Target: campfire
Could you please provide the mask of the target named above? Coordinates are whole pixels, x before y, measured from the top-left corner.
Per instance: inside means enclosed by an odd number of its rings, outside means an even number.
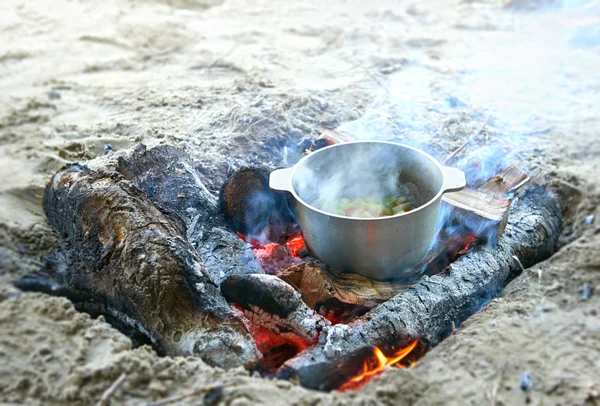
[[[269,172],[261,168],[245,168],[232,174],[223,186],[218,201],[207,189],[188,154],[174,147],[162,146],[149,149],[141,145],[130,153],[121,155],[117,167],[96,171],[80,165],[69,165],[54,176],[44,192],[44,208],[49,221],[64,237],[64,245],[49,259],[46,268],[17,282],[18,287],[69,297],[79,309],[94,315],[102,314],[122,331],[144,335],[155,349],[165,355],[197,355],[209,364],[228,368],[241,365],[279,379],[295,379],[306,387],[324,390],[355,390],[389,367],[409,367],[500,292],[504,285],[523,269],[553,254],[561,225],[560,211],[554,197],[542,187],[528,184],[528,175],[511,165],[482,183],[443,194],[442,213],[427,252],[400,277],[374,278],[317,259],[300,224],[302,219],[289,193],[269,188]],[[323,148],[353,141],[352,135],[326,131],[305,154],[310,155]]]

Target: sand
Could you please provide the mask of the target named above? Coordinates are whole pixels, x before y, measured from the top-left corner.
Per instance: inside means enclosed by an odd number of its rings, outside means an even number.
[[[206,404],[418,404],[600,404],[600,208],[600,129],[598,114],[600,79],[599,3],[583,4],[452,0],[415,2],[307,1],[302,2],[182,0],[41,0],[34,2],[7,0],[0,3],[0,292],[0,401],[29,404],[93,404],[123,372],[128,377],[110,399],[110,404],[136,404],[182,394],[219,382],[226,388],[205,398]],[[133,348],[130,340],[105,322],[77,312],[66,299],[20,292],[12,286],[13,279],[40,268],[42,256],[58,245],[60,239],[45,222],[39,201],[44,182],[65,163],[77,161],[99,166],[108,163],[122,150],[143,142],[149,144],[168,143],[184,147],[200,162],[215,192],[229,170],[249,165],[285,166],[297,160],[307,138],[361,117],[374,117],[370,106],[381,112],[376,120],[355,122],[349,127],[362,134],[384,139],[394,118],[407,125],[400,132],[417,143],[424,142],[439,156],[456,148],[491,114],[485,143],[501,142],[515,151],[536,182],[547,184],[559,197],[566,220],[558,254],[519,275],[503,292],[409,370],[389,369],[358,392],[322,393],[305,390],[294,383],[268,380],[241,370],[221,371],[192,358],[160,358],[147,347]],[[520,376],[528,370],[534,385],[525,392],[520,387]],[[203,396],[181,399],[180,404],[197,404]],[[588,300],[581,298],[585,283],[593,290]],[[116,151],[103,155],[107,143]]]

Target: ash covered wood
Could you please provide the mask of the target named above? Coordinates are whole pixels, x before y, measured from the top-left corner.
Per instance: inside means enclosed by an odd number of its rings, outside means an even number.
[[[57,229],[64,238],[58,257],[63,259],[50,268],[52,275],[29,276],[16,283],[20,288],[59,293],[64,290],[71,298],[90,300],[113,317],[145,334],[168,355],[197,355],[210,364],[227,368],[241,365],[252,366],[257,362],[257,350],[244,325],[234,314],[194,249],[182,235],[179,227],[154,206],[142,191],[116,172],[96,172],[79,165],[71,165],[55,174],[45,189],[43,204],[49,223]]]
[[[221,291],[228,301],[236,304],[242,308],[246,316],[252,324],[264,327],[280,335],[294,339],[300,337],[309,342],[314,342],[323,328],[332,324],[306,305],[297,291],[290,285],[274,275],[258,275],[232,275],[221,284]]]
[[[193,245],[214,282],[218,284],[228,275],[242,273],[263,273],[262,269],[250,247],[227,228],[225,221],[219,210],[217,200],[205,187],[202,177],[198,172],[188,154],[179,148],[167,145],[159,146],[149,149],[141,143],[127,156],[119,158],[118,171],[137,185],[164,214],[179,224],[189,243]]]
[[[520,266],[513,256],[517,256],[525,268],[548,258],[555,250],[562,222],[559,206],[553,196],[544,188],[537,186],[528,186],[513,205],[505,233],[501,237],[497,247],[479,246],[453,263],[444,274],[424,278],[408,290],[383,303],[349,325],[336,325],[321,335],[319,344],[304,351],[284,364],[276,374],[281,378],[299,380],[304,387],[327,390],[338,387],[360,371],[363,363],[351,361],[366,348],[377,346],[383,349],[404,347],[417,338],[426,345],[434,346],[451,333],[453,326],[457,326],[497,295],[508,281],[519,272]]]
[[[233,229],[243,235],[249,240],[256,240],[261,243],[272,242],[282,242],[291,237],[298,234],[300,230],[296,219],[296,215],[291,196],[287,193],[273,190],[269,186],[269,172],[259,168],[243,168],[230,175],[221,189],[219,203],[221,210]]]

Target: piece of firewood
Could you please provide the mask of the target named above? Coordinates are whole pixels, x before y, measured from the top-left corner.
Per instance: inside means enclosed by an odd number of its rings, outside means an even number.
[[[242,273],[263,273],[262,269],[255,257],[250,246],[229,230],[217,204],[217,200],[205,187],[201,175],[196,169],[189,155],[181,149],[168,145],[163,145],[148,149],[144,144],[139,144],[132,152],[119,158],[117,170],[142,190],[154,205],[158,207],[164,214],[181,226],[182,232],[198,253],[204,265],[215,283],[219,284],[228,275]]]
[[[333,130],[324,130],[319,137],[316,138],[313,144],[310,149],[306,150],[303,155],[307,155],[319,149],[329,146],[341,143],[356,141],[358,139],[351,134]]]
[[[441,199],[446,202],[457,208],[472,212],[483,218],[495,221],[499,221],[503,220],[510,206],[510,199],[496,196],[496,195],[467,187],[459,191],[445,193]]]
[[[525,184],[529,180],[529,176],[524,172],[515,166],[511,165],[501,172],[478,187],[478,190],[486,192],[493,193],[500,195],[505,195],[517,189]]]
[[[344,273],[326,268],[319,263],[314,262],[305,262],[278,272],[277,276],[297,289],[301,294],[304,301],[310,308],[319,310],[320,306],[337,299],[340,303],[372,307],[389,299],[399,292],[408,289],[408,285],[375,280],[353,273]]]
[[[255,275],[233,275],[227,278],[221,285],[221,290],[226,299],[242,308],[245,315],[253,325],[264,327],[273,332],[292,339],[301,338],[311,343],[315,341],[323,328],[332,324],[306,305],[301,296],[291,285],[274,275],[257,274]]]
[[[194,249],[181,233],[180,227],[161,212],[140,189],[116,172],[93,171],[82,165],[69,165],[54,175],[44,191],[43,205],[48,221],[65,238],[57,256],[61,259],[45,270],[50,274],[30,275],[17,281],[16,285],[25,290],[35,290],[53,294],[64,294],[71,299],[89,300],[89,305],[148,336],[156,346],[168,355],[197,355],[209,364],[228,368],[243,365],[250,367],[258,362],[258,352],[242,321],[236,317]]]
[[[507,223],[511,199],[502,197],[521,187],[529,180],[529,176],[515,166],[511,165],[475,189],[468,188],[458,191],[444,194],[443,200],[461,210],[465,223],[472,225],[478,235],[485,236],[488,242],[496,243],[504,231]],[[483,219],[473,218],[472,212]]]
[[[498,195],[467,187],[459,191],[446,193],[442,196],[442,200],[450,205],[454,206],[456,212],[452,215],[459,218],[468,230],[467,232],[478,236],[481,241],[493,244],[496,244],[504,231],[507,223],[512,200]]]
[[[321,334],[320,342],[289,360],[278,370],[277,377],[285,379],[297,379],[305,387],[323,390],[336,389],[362,370],[365,351],[372,351],[373,346],[379,347],[386,353],[391,353],[390,348],[403,348],[417,338],[423,345],[434,346],[451,333],[453,325],[458,326],[498,294],[506,283],[520,271],[520,266],[513,256],[518,257],[525,268],[546,259],[555,251],[562,223],[560,208],[555,198],[544,187],[528,186],[512,205],[509,222],[497,246],[481,245],[476,247],[449,266],[448,272],[438,276],[425,277],[405,292],[400,293],[348,325],[337,325],[332,327],[327,334]]]
[[[465,223],[470,224],[474,227],[477,234],[485,236],[488,242],[496,243],[506,227],[511,199],[502,197],[524,185],[529,179],[528,175],[515,166],[511,165],[481,185],[476,189],[468,188],[458,191],[444,194],[443,200],[461,210]],[[483,219],[473,218],[470,213],[476,214]]]

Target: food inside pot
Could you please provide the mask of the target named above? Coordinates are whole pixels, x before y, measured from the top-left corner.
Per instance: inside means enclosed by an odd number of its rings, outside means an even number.
[[[330,187],[323,190],[330,190],[329,194],[322,193],[319,199],[313,199],[313,204],[326,212],[346,217],[361,218],[367,218],[386,217],[408,212],[420,206],[422,201],[420,192],[412,182],[401,183],[397,178],[395,181],[391,180],[388,184],[371,182],[351,182],[342,188],[337,188],[330,182]]]
[[[331,210],[334,214],[351,217],[368,218],[391,216],[401,213],[407,212],[412,209],[410,202],[407,202],[405,197],[389,196],[382,199],[370,196],[371,197],[341,198],[334,203],[335,207]]]

